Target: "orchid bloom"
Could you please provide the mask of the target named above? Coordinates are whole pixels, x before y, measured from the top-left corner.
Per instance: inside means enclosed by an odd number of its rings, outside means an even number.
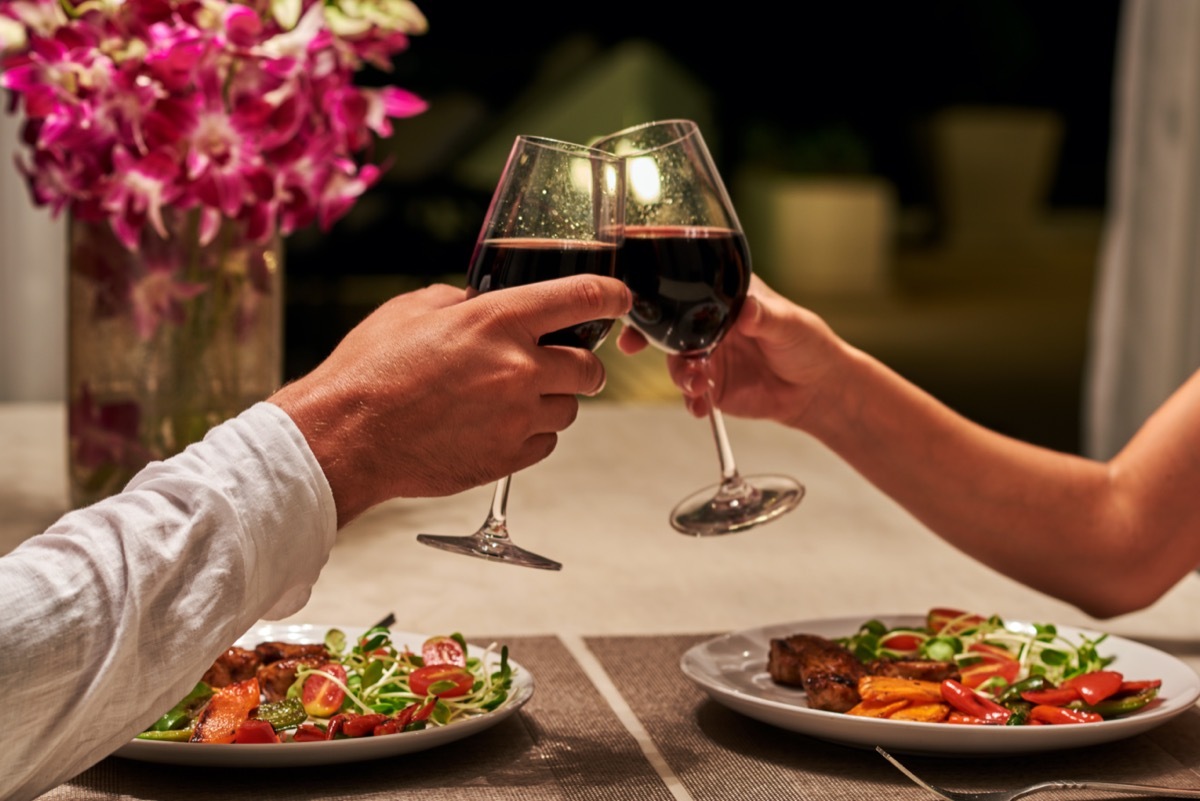
[[[388,70],[392,58],[407,48],[409,36],[426,32],[427,20],[410,0],[78,0],[73,5],[59,0],[13,0],[0,4],[0,87],[10,90],[25,121],[27,152],[16,159],[35,202],[59,213],[103,214],[127,249],[136,250],[143,224],[166,236],[162,208],[198,209],[202,235],[212,235],[223,218],[244,221],[260,242],[314,221],[327,231],[379,177],[379,167],[364,160],[373,136],[391,136],[392,121],[424,112],[425,101],[402,88],[358,88],[353,77],[365,63]]]

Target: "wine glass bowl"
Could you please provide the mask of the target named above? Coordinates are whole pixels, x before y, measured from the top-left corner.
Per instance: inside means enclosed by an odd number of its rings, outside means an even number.
[[[467,271],[468,296],[583,273],[613,276],[616,271],[616,255],[622,242],[625,195],[624,163],[619,157],[584,146],[543,137],[518,135],[497,184]],[[418,534],[417,540],[432,547],[504,563],[558,571],[562,564],[514,545],[508,530],[506,509],[511,476],[498,480],[488,516],[477,531],[469,535]],[[596,349],[609,334],[614,321],[601,318],[541,335],[538,345]]]
[[[662,352],[705,361],[732,327],[745,302],[751,275],[750,249],[723,182],[697,125],[692,120],[666,120],[641,124],[597,139],[592,146],[626,159],[625,240],[618,256],[618,272],[635,296],[626,321]],[[670,522],[678,531],[700,537],[738,532],[774,519],[798,506],[806,489],[792,477],[777,475],[741,476],[736,467],[722,415],[710,398],[709,415],[721,467],[721,482],[685,498],[671,511]]]

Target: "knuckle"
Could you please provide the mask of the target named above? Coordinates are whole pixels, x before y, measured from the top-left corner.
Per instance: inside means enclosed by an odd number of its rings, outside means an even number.
[[[603,314],[607,305],[605,296],[597,282],[593,280],[579,280],[575,286],[575,292],[582,308],[598,316]]]

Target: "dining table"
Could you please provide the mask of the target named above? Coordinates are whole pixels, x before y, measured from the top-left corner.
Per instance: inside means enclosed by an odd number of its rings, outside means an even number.
[[[376,506],[342,529],[305,607],[281,622],[362,630],[389,613],[398,632],[460,634],[471,644],[501,644],[533,682],[529,699],[499,722],[449,743],[363,760],[308,765],[212,767],[111,756],[43,796],[58,801],[133,799],[485,799],[642,799],[646,801],[931,799],[866,743],[848,743],[761,720],[717,698],[681,668],[685,656],[724,636],[775,625],[796,632],[835,620],[850,635],[859,621],[949,607],[1017,621],[1048,622],[1136,642],[1200,671],[1200,578],[1192,574],[1145,610],[1102,621],[991,570],[946,543],[811,436],[770,422],[728,418],[731,446],[741,474],[791,474],[807,489],[797,509],[766,524],[725,536],[695,537],[676,532],[667,517],[675,502],[720,478],[710,423],[689,415],[681,402],[614,402],[600,398],[582,400],[578,415],[547,458],[513,476],[507,510],[510,533],[517,544],[563,563],[559,572],[518,567],[436,550],[417,542],[418,533],[468,534],[481,525],[491,502],[492,485],[448,497],[393,500]],[[944,787],[981,790],[1045,779],[1089,778],[1200,788],[1200,712],[1191,704],[1159,725],[1112,741],[1011,753],[921,752],[895,754],[927,781]],[[0,554],[42,531],[68,510],[65,405],[46,403],[0,403]],[[1073,790],[1063,797],[1094,798],[1111,794]]]

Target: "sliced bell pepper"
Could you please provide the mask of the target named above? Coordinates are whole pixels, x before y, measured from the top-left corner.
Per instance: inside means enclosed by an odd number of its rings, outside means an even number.
[[[1035,705],[1064,706],[1072,702],[1080,700],[1080,695],[1076,689],[1065,687],[1049,687],[1041,690],[1032,690],[1021,693],[1021,698]]]
[[[1091,706],[1098,703],[1113,695],[1120,690],[1124,679],[1122,674],[1115,671],[1105,670],[1098,670],[1075,676],[1062,682],[1061,687],[1076,690],[1083,701]]]
[[[260,704],[260,685],[255,677],[217,689],[197,718],[190,742],[215,743],[230,743],[234,741],[241,723],[249,718],[251,714]]]
[[[1073,724],[1099,722],[1103,720],[1102,716],[1096,713],[1081,709],[1075,709],[1067,707],[1046,705],[1034,705],[1029,714],[1031,722],[1038,722],[1050,724]]]
[[[268,721],[255,718],[250,718],[241,722],[236,731],[233,742],[240,744],[263,744],[280,743],[281,741],[272,724]]]
[[[983,696],[961,683],[952,679],[946,679],[940,683],[942,698],[957,711],[967,715],[981,719],[994,725],[1004,725],[1012,715],[1011,711],[1005,707]]]
[[[1126,695],[1112,696],[1094,705],[1081,705],[1082,708],[1100,715],[1105,718],[1116,717],[1136,711],[1146,706],[1158,696],[1158,688],[1151,686],[1139,692]]]

